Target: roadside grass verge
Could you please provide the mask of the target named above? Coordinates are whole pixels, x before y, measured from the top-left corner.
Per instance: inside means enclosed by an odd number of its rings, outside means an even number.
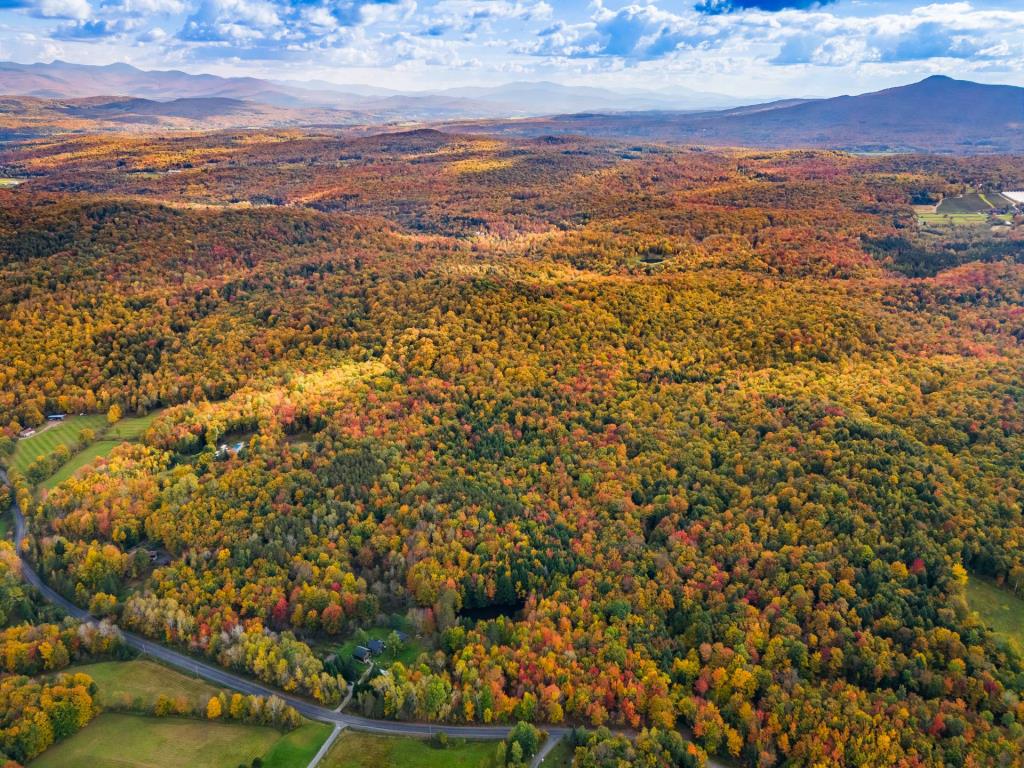
[[[330,735],[333,727],[325,723],[310,721],[306,721],[302,726],[282,736],[263,757],[263,768],[306,768],[321,746]]]

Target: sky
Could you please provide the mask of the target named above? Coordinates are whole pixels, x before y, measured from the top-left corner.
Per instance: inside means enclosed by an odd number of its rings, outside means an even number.
[[[95,64],[126,62],[145,69],[179,69],[191,72],[366,84],[408,90],[538,80],[630,90],[670,91],[677,87],[747,97],[822,96],[869,91],[940,74],[985,82],[1024,85],[1024,0],[633,0],[176,0],[0,0],[0,59],[26,63],[56,60]]]

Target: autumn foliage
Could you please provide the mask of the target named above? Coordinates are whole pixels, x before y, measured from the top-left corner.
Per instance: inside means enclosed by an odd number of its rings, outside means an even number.
[[[349,683],[326,667],[319,649],[393,612],[406,616],[428,650],[413,663],[396,663],[358,688],[353,706],[369,716],[477,723],[585,724],[638,731],[634,741],[600,730],[577,744],[577,765],[701,763],[705,749],[752,766],[1020,766],[1024,749],[1024,662],[968,609],[963,590],[968,573],[1004,582],[1023,572],[1024,276],[1018,241],[952,231],[939,236],[919,231],[908,204],[918,190],[1001,183],[1024,175],[1021,159],[860,158],[829,152],[764,153],[622,146],[567,138],[516,142],[425,131],[354,139],[325,134],[228,134],[154,139],[52,139],[5,150],[2,161],[34,178],[14,191],[0,191],[0,308],[8,335],[0,349],[0,412],[8,437],[52,412],[163,411],[139,444],[122,446],[32,504],[33,554],[50,583],[84,606],[98,593],[124,626],[323,702],[337,702]],[[206,716],[225,717],[224,702],[212,700]],[[700,747],[677,737],[683,725]]]

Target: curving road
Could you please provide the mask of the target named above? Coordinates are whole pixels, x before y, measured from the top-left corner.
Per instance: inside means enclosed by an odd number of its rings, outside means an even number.
[[[431,724],[372,719],[340,712],[283,692],[121,629],[125,641],[128,646],[189,674],[203,678],[217,685],[248,694],[267,696],[275,695],[284,700],[307,718],[327,723],[379,734],[414,736],[429,736],[442,732],[450,736],[481,740],[502,740],[508,735],[511,726],[463,725]],[[59,607],[72,617],[85,622],[97,621],[96,617],[69,601],[46,584],[25,556],[22,547],[26,534],[26,522],[16,500],[11,509],[15,525],[14,542],[20,557],[23,577],[49,602]],[[546,731],[553,737],[562,737],[572,730],[565,727],[546,727]],[[6,473],[0,470],[0,481],[7,483]]]
[[[502,740],[509,734],[510,726],[432,724],[373,719],[343,713],[278,690],[121,629],[122,634],[127,645],[172,667],[220,686],[248,694],[267,696],[278,696],[307,718],[336,726],[336,731],[345,728],[384,735],[427,737],[442,732],[450,736],[474,740]],[[26,522],[15,498],[11,510],[15,525],[14,543],[20,558],[23,577],[49,602],[61,608],[69,615],[83,622],[94,622],[98,619],[65,598],[46,584],[25,556],[22,546],[26,535]],[[572,729],[564,726],[539,726],[550,735],[544,746],[531,765],[538,766],[559,741],[570,734]],[[713,758],[707,760],[707,768],[729,768]],[[0,468],[0,482],[7,483],[6,473]]]

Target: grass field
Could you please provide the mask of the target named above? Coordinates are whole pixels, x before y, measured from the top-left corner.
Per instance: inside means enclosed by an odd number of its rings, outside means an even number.
[[[98,687],[97,702],[104,708],[131,706],[151,707],[161,694],[174,698],[183,696],[190,702],[204,706],[211,696],[218,693],[219,689],[203,681],[188,677],[147,658],[127,661],[101,662],[73,667],[73,671],[85,672],[93,678]],[[305,720],[297,730],[284,734],[269,728],[254,728],[259,732],[257,742],[265,752],[256,752],[248,758],[247,763],[255,756],[262,756],[265,768],[305,768],[331,732],[331,726]],[[210,739],[211,749],[230,756],[238,737],[231,729],[236,728],[248,733],[253,727],[230,723],[220,723],[221,728]],[[116,752],[104,753],[105,738],[96,737],[85,746],[75,748],[74,753],[96,757],[98,766],[115,765]],[[163,738],[165,729],[159,727],[166,722],[190,724],[188,720],[139,717],[127,722],[137,730],[153,730],[153,739]],[[132,762],[123,765],[165,765],[161,763]],[[42,761],[48,755],[43,755],[34,765],[58,765]],[[227,768],[233,768],[239,761],[221,763]],[[185,761],[166,765],[192,765]],[[206,726],[205,722],[197,721],[191,725]],[[91,763],[82,762],[69,765],[87,765]]]
[[[278,732],[270,728],[229,723],[170,718],[161,719],[121,714],[102,714],[82,731],[49,749],[30,764],[31,768],[232,768],[241,764],[249,765],[254,758],[262,756],[281,737]]]
[[[10,462],[10,468],[22,472],[38,457],[48,455],[62,445],[71,446],[77,442],[79,433],[86,428],[92,429],[98,433],[107,425],[106,419],[102,414],[70,417],[54,426],[48,428],[29,438],[18,440]]]
[[[425,741],[416,739],[380,736],[345,730],[320,764],[320,768],[493,768],[496,742],[468,742],[461,746],[442,749],[435,748]]]
[[[263,757],[264,768],[306,768],[310,762],[332,731],[332,727],[324,723],[308,721],[297,729],[281,737]]]
[[[40,484],[41,488],[51,489],[71,476],[80,469],[99,457],[108,455],[121,442],[117,441],[103,440],[90,445],[75,455],[67,462],[52,476]]]
[[[949,225],[984,225],[988,220],[988,215],[984,213],[945,213],[927,214],[918,214],[919,222],[926,225],[938,225],[942,226]]]
[[[991,629],[1015,647],[1018,652],[1024,653],[1024,601],[1012,594],[1009,590],[1000,588],[991,582],[979,577],[971,576],[966,591],[968,602],[972,610],[976,611]]]
[[[23,473],[28,466],[40,456],[49,455],[61,445],[71,446],[77,443],[80,432],[84,429],[92,429],[96,436],[96,441],[74,455],[49,478],[39,484],[41,488],[51,489],[99,456],[106,456],[119,442],[137,440],[159,414],[158,411],[145,416],[125,418],[113,425],[109,425],[104,415],[73,416],[60,423],[50,427],[29,438],[18,440],[9,464],[10,468]]]
[[[111,426],[103,436],[105,439],[136,440],[141,436],[159,414],[159,410],[145,416],[124,418]]]
[[[194,679],[147,659],[136,659],[128,661],[101,662],[73,667],[74,671],[81,671],[91,676],[99,687],[98,700],[101,706],[108,707],[122,705],[126,702],[140,701],[144,706],[153,706],[161,693],[170,697],[185,696],[190,702],[205,703],[220,690],[200,680]]]
[[[937,207],[937,213],[944,214],[985,213],[995,207],[986,195],[977,193],[969,193],[962,196],[944,198]]]

